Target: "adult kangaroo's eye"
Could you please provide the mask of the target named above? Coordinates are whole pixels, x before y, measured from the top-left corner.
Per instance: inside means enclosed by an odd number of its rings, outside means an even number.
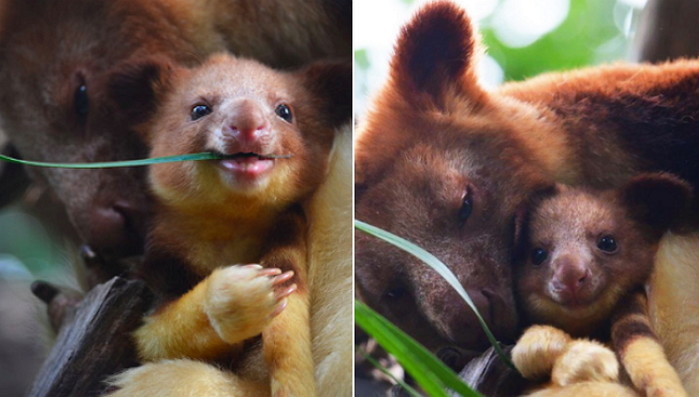
[[[473,198],[471,192],[467,189],[462,198],[462,203],[458,213],[459,220],[463,222],[467,220],[470,216],[473,210]]]
[[[597,247],[601,250],[607,253],[612,253],[616,252],[618,248],[617,243],[614,238],[614,237],[609,235],[605,235],[599,239],[597,243]]]
[[[88,114],[89,108],[89,104],[88,93],[86,84],[82,83],[76,89],[74,93],[74,109],[76,113],[80,118],[84,118]]]
[[[548,252],[546,250],[539,248],[535,248],[532,252],[531,258],[534,265],[538,265],[537,266],[541,264],[546,260],[548,256]]]
[[[293,119],[293,115],[292,114],[291,109],[288,105],[284,104],[279,104],[275,109],[275,113],[281,118],[287,122],[291,123]]]
[[[196,105],[192,108],[191,115],[191,120],[194,121],[199,119],[211,113],[212,109],[208,106],[207,105],[199,104],[200,105]]]

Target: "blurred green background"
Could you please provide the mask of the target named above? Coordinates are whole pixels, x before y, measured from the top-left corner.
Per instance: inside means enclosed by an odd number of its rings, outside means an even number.
[[[480,61],[479,74],[485,87],[494,87],[505,81],[520,80],[551,70],[564,70],[627,58],[630,43],[646,0],[458,0],[454,2],[463,6],[477,25],[487,51]],[[374,92],[386,78],[392,47],[401,25],[426,1],[414,0],[354,0],[355,29],[354,34],[355,60],[355,111],[360,119],[366,108],[370,92]]]

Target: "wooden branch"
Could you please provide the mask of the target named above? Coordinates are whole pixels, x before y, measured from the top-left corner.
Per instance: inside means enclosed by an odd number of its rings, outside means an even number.
[[[488,397],[501,397],[518,396],[522,394],[523,390],[527,383],[525,379],[515,370],[506,365],[498,356],[493,347],[491,347],[480,356],[470,361],[459,374],[459,377],[476,390]],[[513,346],[509,346],[505,351],[509,354]]]
[[[29,394],[30,397],[98,396],[106,390],[105,378],[127,368],[137,364],[135,351],[131,338],[131,333],[140,323],[151,302],[151,294],[142,281],[125,279],[116,277],[108,282],[97,286],[89,292],[77,307],[72,321],[63,325],[53,348],[38,374]]]

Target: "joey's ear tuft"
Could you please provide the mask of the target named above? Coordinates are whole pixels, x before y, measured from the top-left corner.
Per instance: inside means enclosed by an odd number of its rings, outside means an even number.
[[[146,122],[153,116],[163,96],[169,88],[169,81],[174,68],[167,59],[151,58],[145,60],[132,61],[128,60],[119,65],[111,72],[108,82],[108,93],[117,106],[120,116],[128,118],[129,123],[134,125]]]
[[[649,226],[659,234],[680,223],[682,216],[688,214],[693,194],[691,185],[685,181],[671,174],[665,173],[645,173],[637,176],[630,180],[625,186],[621,188],[619,193],[621,201],[627,208],[630,215],[639,222]]]
[[[477,101],[482,92],[476,81],[473,69],[475,46],[475,40],[471,22],[464,10],[450,2],[440,1],[426,6],[416,14],[412,20],[403,28],[396,45],[395,54],[391,62],[391,82],[406,98],[419,101],[425,97],[438,104],[448,88],[455,88]]]
[[[330,126],[334,127],[338,127],[350,121],[352,113],[352,67],[349,62],[341,61],[336,62],[328,61],[320,61],[312,64],[302,69],[301,71],[306,89],[310,91],[321,111],[320,115],[325,118]]]

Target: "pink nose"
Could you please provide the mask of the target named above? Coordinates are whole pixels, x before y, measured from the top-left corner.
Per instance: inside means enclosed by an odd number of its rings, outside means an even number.
[[[569,256],[565,256],[558,259],[555,264],[557,267],[554,274],[553,284],[556,289],[569,292],[575,294],[586,284],[590,273],[588,268],[578,260]]]
[[[251,101],[242,101],[239,103],[235,104],[231,110],[227,134],[231,137],[243,143],[249,143],[260,139],[268,129],[268,123],[259,105]]]

